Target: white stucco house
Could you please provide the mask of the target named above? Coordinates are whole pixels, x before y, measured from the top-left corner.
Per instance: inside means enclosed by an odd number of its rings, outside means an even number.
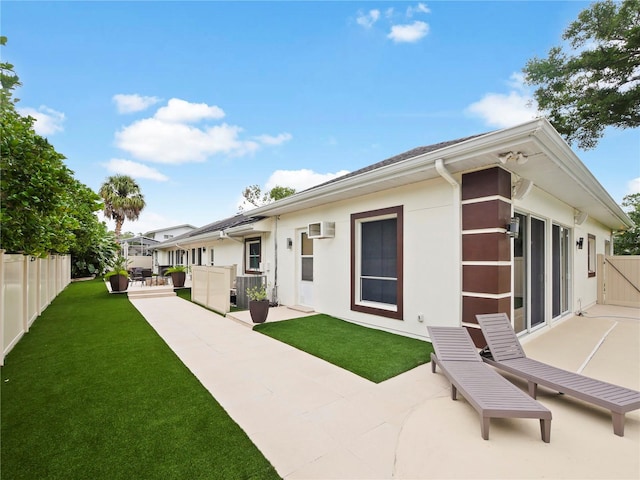
[[[190,224],[180,224],[182,225],[177,225],[149,231],[144,234],[145,237],[153,239],[159,242],[171,239],[171,238],[185,234],[196,229],[196,227]]]
[[[414,149],[273,203],[199,229],[159,246],[159,254],[178,263],[237,266],[237,275],[266,275],[273,299],[284,305],[300,305],[359,324],[418,338],[427,338],[426,325],[466,326],[479,345],[483,342],[475,318],[476,313],[507,312],[518,332],[527,333],[597,302],[596,253],[612,253],[612,233],[632,227],[632,222],[547,121],[540,118],[511,128]],[[187,261],[176,262],[177,249],[189,253]]]

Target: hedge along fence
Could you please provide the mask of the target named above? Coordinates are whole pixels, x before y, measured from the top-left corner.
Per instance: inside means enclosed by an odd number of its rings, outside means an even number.
[[[5,254],[4,250],[0,250],[0,343],[2,350],[0,357],[0,365],[4,365],[4,358],[18,342],[29,329],[38,316],[42,313],[51,302],[71,281],[71,255],[51,255],[45,258],[40,258],[19,254]]]

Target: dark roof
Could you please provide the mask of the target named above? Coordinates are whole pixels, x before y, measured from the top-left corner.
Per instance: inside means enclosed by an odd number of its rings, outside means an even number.
[[[160,246],[166,243],[172,244],[178,241],[187,239],[204,234],[218,231],[222,231],[230,228],[253,223],[263,219],[265,217],[248,217],[242,214],[237,214],[235,216],[220,220],[214,222],[186,233],[173,237],[162,242]]]
[[[418,147],[357,170],[315,186],[309,188],[303,191],[309,191],[352,177],[390,165],[431,152],[439,150],[468,140],[486,135],[489,131],[485,133],[479,134],[453,140],[425,146]]]
[[[187,238],[192,237],[206,233],[225,230],[233,227],[237,227],[242,225],[254,223],[265,217],[248,217],[242,214],[236,214],[238,215],[221,220],[212,223],[199,228],[181,236],[181,238]]]

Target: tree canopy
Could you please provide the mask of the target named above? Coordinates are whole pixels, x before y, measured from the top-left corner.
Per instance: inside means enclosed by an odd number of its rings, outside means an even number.
[[[270,190],[263,193],[259,185],[252,185],[245,188],[242,194],[246,204],[252,205],[254,207],[259,207],[292,195],[296,193],[296,189],[276,185]],[[243,206],[241,206],[239,211],[243,211]]]
[[[107,178],[101,187],[99,193],[104,201],[104,214],[106,218],[112,219],[116,222],[115,231],[116,238],[119,239],[124,221],[129,220],[134,221],[138,219],[141,212],[146,205],[145,201],[138,184],[132,177],[125,175],[115,175]]]
[[[34,118],[20,116],[15,107],[17,99],[13,98],[14,89],[22,84],[10,63],[3,61],[0,66],[0,162],[0,247],[8,252],[42,256],[49,253],[70,254],[74,257],[74,265],[80,261],[85,267],[84,272],[101,270],[105,264],[102,258],[110,256],[116,246],[107,234],[105,225],[99,221],[95,214],[100,208],[100,196],[74,178],[73,173],[64,163],[65,157],[56,151],[47,139],[37,134],[33,128]],[[0,45],[6,45],[7,37],[0,37]]]
[[[546,114],[558,132],[571,144],[576,143],[584,150],[595,147],[607,126],[623,128],[633,128],[640,125],[640,0],[626,0],[619,2],[609,0],[595,3],[579,14],[578,19],[571,23],[562,36],[567,43],[564,47],[552,47],[546,59],[532,58],[524,67],[525,81],[529,84],[537,87],[534,93],[539,109]]]
[[[640,255],[640,193],[636,193],[625,196],[621,205],[626,208],[627,213],[635,224],[632,228],[614,236],[614,255]]]

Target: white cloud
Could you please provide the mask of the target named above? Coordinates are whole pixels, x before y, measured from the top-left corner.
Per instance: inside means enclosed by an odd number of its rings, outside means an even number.
[[[628,182],[627,187],[627,195],[638,193],[640,193],[640,177],[638,177]]]
[[[359,11],[356,20],[358,24],[366,28],[370,28],[379,20],[380,16],[380,11],[376,9],[373,9],[366,13]]]
[[[164,106],[159,108],[153,117],[138,120],[122,128],[115,133],[115,145],[137,160],[168,164],[179,164],[193,162],[203,162],[212,156],[222,154],[235,157],[250,154],[264,147],[281,145],[293,138],[290,133],[281,133],[277,135],[264,134],[242,139],[243,128],[225,123],[213,125],[204,122],[222,118],[225,114],[221,108],[203,103],[192,103],[179,99],[173,98]]]
[[[513,73],[507,83],[511,90],[508,94],[496,93],[488,93],[480,100],[471,104],[466,110],[468,114],[482,118],[487,125],[502,128],[510,127],[530,120],[539,116],[536,103],[532,96],[524,84],[522,75],[518,73]]]
[[[335,173],[331,173],[321,174],[308,169],[303,169],[299,170],[277,170],[270,176],[265,185],[265,189],[269,190],[276,186],[280,186],[293,188],[297,191],[301,191],[316,185],[320,184],[349,173],[347,170],[342,170]]]
[[[108,171],[115,174],[123,174],[128,175],[134,178],[144,178],[163,182],[169,180],[167,176],[161,173],[157,170],[146,165],[123,159],[116,159],[112,159],[105,165]]]
[[[292,139],[292,135],[286,132],[280,134],[276,136],[266,135],[261,135],[255,138],[261,143],[265,145],[275,146],[280,145]]]
[[[241,127],[225,124],[202,128],[176,123],[167,123],[152,117],[135,122],[116,133],[116,143],[118,147],[132,154],[135,158],[159,163],[176,164],[191,162],[203,162],[210,156],[222,153],[237,156],[253,152],[259,148],[259,143],[252,141],[243,141],[238,138],[241,131]]]
[[[217,106],[210,106],[204,103],[191,103],[181,99],[173,98],[168,101],[167,106],[161,107],[153,117],[164,122],[179,123],[192,123],[207,119],[222,119],[225,115],[223,110]]]
[[[396,43],[412,43],[416,42],[427,35],[429,31],[429,26],[427,23],[420,21],[416,21],[411,24],[399,25],[393,25],[391,28],[391,32],[386,36]]]
[[[406,13],[407,17],[412,17],[414,14],[419,13],[429,14],[431,11],[424,3],[420,3],[414,7],[410,6],[407,9]]]
[[[63,124],[65,119],[64,113],[59,112],[43,105],[36,109],[29,107],[19,108],[18,113],[23,116],[32,116],[35,120],[33,127],[36,133],[43,136],[55,134],[64,130]]]
[[[119,113],[132,113],[142,111],[159,102],[161,99],[157,97],[143,96],[136,94],[117,94],[112,97],[112,99],[116,106]]]

